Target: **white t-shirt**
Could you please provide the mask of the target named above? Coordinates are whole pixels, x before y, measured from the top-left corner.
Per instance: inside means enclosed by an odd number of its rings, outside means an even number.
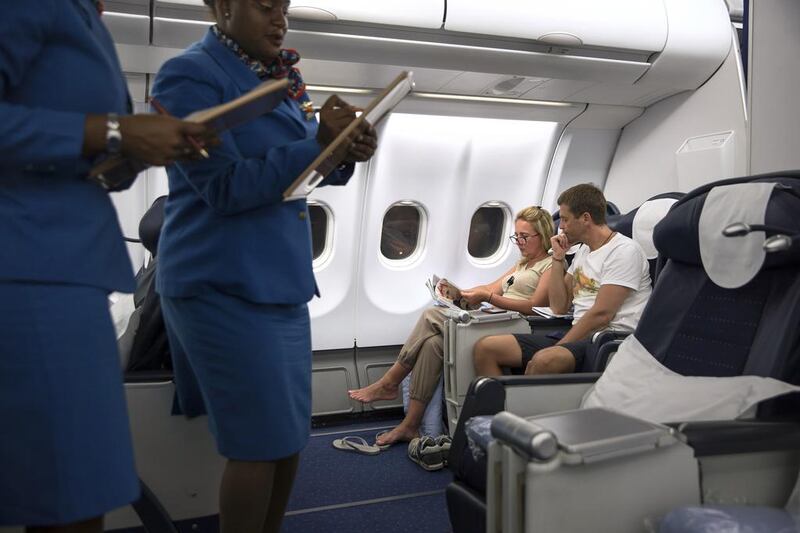
[[[608,329],[625,332],[632,332],[637,325],[651,292],[651,285],[649,273],[649,265],[643,250],[635,241],[618,233],[609,242],[592,252],[587,245],[580,246],[567,272],[573,276],[573,325],[594,305],[600,287],[604,285],[617,285],[633,289],[609,324]]]

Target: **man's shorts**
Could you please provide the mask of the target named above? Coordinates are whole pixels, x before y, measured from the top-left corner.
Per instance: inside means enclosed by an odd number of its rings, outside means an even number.
[[[544,335],[524,334],[513,334],[520,347],[522,354],[522,362],[521,371],[523,373],[536,352],[542,349],[553,346],[557,343],[559,339]],[[560,346],[568,350],[573,356],[575,360],[575,372],[580,372],[583,366],[588,347],[591,343],[590,339],[561,344]]]

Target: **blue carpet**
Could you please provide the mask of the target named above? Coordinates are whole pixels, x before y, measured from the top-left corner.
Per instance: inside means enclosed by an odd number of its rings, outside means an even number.
[[[415,497],[404,499],[345,508],[299,514],[286,516],[280,533],[306,533],[310,532],[329,533],[361,533],[368,532],[391,533],[447,533],[451,531],[447,514],[444,492],[435,495]]]
[[[452,474],[447,468],[433,473],[425,471],[407,458],[407,443],[398,444],[374,456],[370,456],[334,449],[331,443],[336,438],[341,438],[345,434],[312,436],[307,447],[301,454],[299,468],[287,510],[292,511],[409,494],[442,490],[452,479]],[[370,430],[348,433],[363,437],[370,443],[374,442],[375,432]],[[441,512],[446,515],[446,509],[442,503]],[[377,424],[368,424],[372,427]]]

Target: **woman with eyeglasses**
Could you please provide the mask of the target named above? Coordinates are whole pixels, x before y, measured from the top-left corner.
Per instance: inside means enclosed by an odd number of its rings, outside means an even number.
[[[425,409],[435,392],[441,376],[443,363],[443,325],[446,315],[442,307],[433,307],[423,313],[400,352],[397,360],[381,379],[365,388],[349,391],[350,397],[364,403],[394,399],[398,396],[400,383],[411,372],[408,411],[403,421],[395,428],[380,435],[375,443],[380,446],[410,440],[418,436]],[[551,259],[548,253],[554,229],[551,213],[539,207],[529,207],[520,211],[515,218],[515,233],[509,237],[520,251],[521,259],[500,278],[491,283],[464,290],[460,294],[450,289],[450,295],[460,307],[474,306],[486,301],[496,307],[525,314],[531,314],[533,306],[546,306],[548,302],[548,283],[550,275]]]

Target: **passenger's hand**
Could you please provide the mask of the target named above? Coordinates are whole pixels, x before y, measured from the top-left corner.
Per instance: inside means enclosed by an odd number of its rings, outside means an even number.
[[[483,289],[471,289],[462,291],[461,296],[466,299],[470,306],[475,306],[480,304],[481,302],[489,300],[491,296],[491,292],[487,290]]]
[[[143,161],[148,164],[160,166],[171,164],[177,160],[199,158],[198,152],[188,140],[188,136],[194,137],[202,147],[213,146],[219,143],[215,133],[204,125],[180,120],[171,116],[148,114],[120,116],[120,130],[122,137],[121,152],[126,156]]]
[[[345,161],[349,163],[361,162],[366,161],[372,157],[377,147],[377,133],[372,125],[364,121],[359,131],[350,144]]]
[[[563,260],[567,251],[572,246],[569,242],[568,238],[565,233],[560,233],[551,237],[551,245],[553,253],[552,258],[559,261]]]
[[[356,113],[359,109],[347,103],[336,95],[332,95],[326,101],[320,110],[320,122],[317,133],[316,138],[319,144],[324,148],[337,137],[356,117]]]

